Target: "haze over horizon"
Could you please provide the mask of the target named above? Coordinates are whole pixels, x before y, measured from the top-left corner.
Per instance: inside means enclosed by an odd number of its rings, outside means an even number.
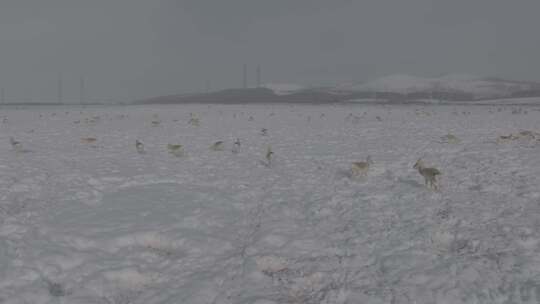
[[[352,0],[326,1],[322,0],[272,1],[236,0],[221,1],[201,0],[105,0],[83,1],[55,0],[4,0],[0,5],[0,86],[6,89],[6,98],[21,98],[37,100],[57,100],[58,73],[62,73],[64,100],[78,100],[80,76],[84,77],[86,97],[116,100],[129,100],[154,96],[204,90],[208,80],[212,89],[240,87],[242,83],[242,64],[249,64],[249,77],[253,85],[256,64],[263,67],[263,82],[286,82],[317,85],[367,81],[383,76],[397,73],[421,76],[435,76],[447,73],[467,73],[482,76],[495,76],[519,80],[540,80],[540,62],[536,59],[540,49],[540,40],[534,38],[540,22],[536,15],[540,8],[540,2],[529,0],[508,1],[498,0],[413,0],[409,1],[367,0],[360,3]]]

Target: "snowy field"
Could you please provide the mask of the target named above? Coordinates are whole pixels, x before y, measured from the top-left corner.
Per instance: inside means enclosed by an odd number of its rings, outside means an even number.
[[[269,304],[278,303],[540,303],[540,135],[540,106],[393,106],[192,105],[170,106],[83,107],[0,107],[0,303],[141,304],[166,303],[218,304],[223,303]],[[440,192],[425,188],[422,176],[411,167],[419,157],[442,172]],[[370,154],[374,162],[366,177],[350,177],[351,162],[364,160]],[[183,144],[186,155],[177,157],[167,151],[167,144]],[[213,151],[208,148],[217,141],[224,141],[224,151]],[[270,165],[265,165],[265,155],[269,144],[274,152]],[[199,126],[188,124],[190,113],[201,120]],[[237,137],[242,142],[238,153],[230,152]],[[135,140],[143,142],[145,154],[137,153]],[[10,136],[20,144],[10,144]]]

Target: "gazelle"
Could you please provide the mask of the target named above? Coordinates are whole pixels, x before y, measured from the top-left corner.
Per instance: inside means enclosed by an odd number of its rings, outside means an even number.
[[[22,146],[20,142],[16,140],[12,137],[10,137],[10,143],[13,149],[17,152],[21,151],[22,150]]]
[[[519,139],[519,136],[513,135],[515,134],[511,134],[506,136],[504,135],[499,136],[496,141],[497,144],[506,143],[515,140]]]
[[[237,138],[233,145],[232,152],[235,154],[239,153],[241,144],[239,139]]]
[[[97,140],[97,138],[93,137],[88,137],[84,138],[81,138],[81,142],[84,143],[90,144],[91,143],[95,143]]]
[[[360,162],[353,162],[351,172],[353,177],[362,176],[366,176],[368,172],[370,167],[373,163],[371,156],[367,156],[366,161]]]
[[[177,157],[181,157],[184,156],[184,152],[183,145],[179,144],[168,144],[167,147],[169,153]]]
[[[529,140],[533,140],[539,138],[540,136],[540,134],[532,131],[527,130],[523,130],[521,131],[520,131],[518,136],[525,139]]]
[[[223,141],[218,141],[216,142],[209,148],[213,151],[223,151],[224,149],[224,145]]]
[[[194,126],[198,126],[200,125],[200,121],[199,118],[193,117],[191,117],[188,123]]]
[[[266,154],[266,158],[267,162],[266,165],[269,166],[271,165],[273,154],[274,156],[274,153],[271,148],[271,146],[268,146]]]
[[[457,144],[461,143],[460,142],[460,139],[454,135],[449,133],[449,134],[446,135],[441,137],[441,139],[440,143]]]
[[[440,189],[439,188],[437,177],[439,175],[441,175],[441,173],[438,169],[429,167],[425,167],[424,163],[423,163],[422,159],[418,159],[418,160],[412,168],[417,169],[420,174],[424,177],[425,181],[425,185],[436,190]]]
[[[136,140],[135,147],[136,145],[136,149],[139,154],[145,154],[145,152],[143,143],[138,140]]]

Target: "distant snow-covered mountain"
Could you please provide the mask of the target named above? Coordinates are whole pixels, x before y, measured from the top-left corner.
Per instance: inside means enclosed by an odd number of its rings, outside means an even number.
[[[524,92],[540,90],[540,84],[531,82],[512,81],[503,79],[482,77],[464,74],[450,74],[439,77],[429,78],[398,74],[384,77],[368,82],[360,84],[351,84],[339,86],[341,90],[372,92],[383,92],[401,94],[413,94],[434,92],[441,93],[464,94],[469,95],[474,99],[498,98],[514,96],[517,92]]]
[[[503,99],[512,100],[518,98],[540,97],[540,83],[507,80],[503,79],[482,77],[464,74],[450,74],[438,77],[429,78],[398,74],[380,78],[369,82],[358,84],[345,84],[328,87],[303,86],[295,84],[281,83],[269,83],[256,87],[244,89],[228,89],[214,92],[179,95],[161,96],[134,102],[143,104],[162,103],[168,104],[175,103],[304,103],[313,103],[317,104],[347,102],[388,102],[392,103],[427,102],[469,102],[486,100]]]

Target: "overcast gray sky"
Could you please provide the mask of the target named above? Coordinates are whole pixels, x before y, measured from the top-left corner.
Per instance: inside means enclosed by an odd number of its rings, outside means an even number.
[[[0,0],[0,86],[5,88],[7,97],[20,97],[51,100],[57,97],[57,73],[62,72],[65,99],[77,99],[81,74],[86,78],[87,95],[100,98],[129,99],[201,90],[209,79],[213,89],[241,86],[242,80],[242,63],[248,63],[252,77],[256,64],[262,65],[264,82],[289,82],[314,85],[347,82],[359,82],[394,73],[402,73],[420,76],[434,76],[446,73],[466,73],[526,80],[540,80],[540,39],[537,32],[540,27],[540,0],[241,0]]]

